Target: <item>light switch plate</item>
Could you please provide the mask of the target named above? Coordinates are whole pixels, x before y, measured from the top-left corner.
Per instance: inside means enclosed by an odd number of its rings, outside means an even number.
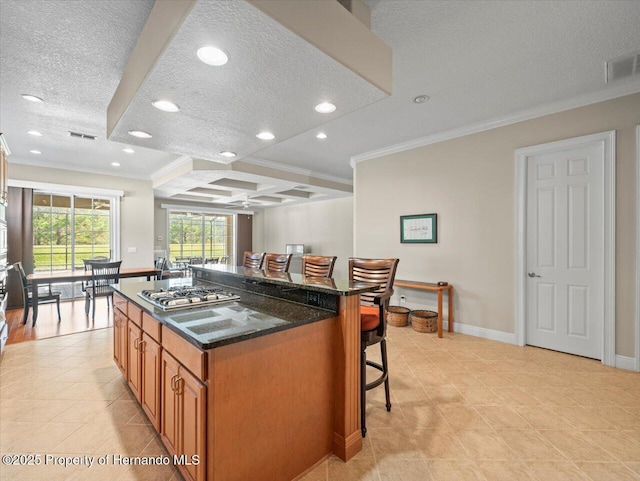
[[[127,250],[128,253],[137,253],[137,247],[129,247]]]

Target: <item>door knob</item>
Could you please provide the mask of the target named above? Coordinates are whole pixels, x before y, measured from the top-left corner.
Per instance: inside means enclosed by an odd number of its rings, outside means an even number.
[[[530,272],[529,271],[528,276],[532,278],[537,277],[542,277],[539,275],[535,274],[535,272]]]

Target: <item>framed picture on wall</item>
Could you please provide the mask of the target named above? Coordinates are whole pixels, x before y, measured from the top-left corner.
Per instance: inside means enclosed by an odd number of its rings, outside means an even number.
[[[437,214],[408,215],[400,217],[400,237],[401,243],[437,243]]]

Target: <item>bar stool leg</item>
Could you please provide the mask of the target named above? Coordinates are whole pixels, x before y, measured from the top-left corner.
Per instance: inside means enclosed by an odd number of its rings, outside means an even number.
[[[391,411],[390,391],[389,387],[388,366],[387,359],[386,340],[382,340],[380,343],[381,347],[381,353],[383,369],[383,375],[385,376],[384,387],[385,385],[386,407],[387,411]]]
[[[362,437],[364,438],[366,435],[366,423],[365,419],[366,415],[366,353],[365,351],[366,347],[365,343],[361,342],[361,367],[360,371],[361,377],[360,390],[361,426]]]

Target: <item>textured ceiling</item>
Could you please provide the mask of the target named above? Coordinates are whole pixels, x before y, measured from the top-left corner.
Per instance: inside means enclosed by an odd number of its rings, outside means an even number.
[[[233,151],[241,159],[274,142],[279,142],[383,98],[386,94],[356,74],[251,5],[243,1],[209,0],[196,3],[184,23],[141,86],[109,139],[227,163],[220,151]],[[226,65],[219,67],[207,66],[196,57],[196,49],[209,43],[222,48],[231,58]],[[175,113],[160,112],[150,104],[156,99],[168,99],[179,105],[182,111]],[[330,114],[318,114],[313,107],[324,100],[338,105],[337,111]],[[131,139],[128,130],[143,130],[153,134],[153,139]],[[272,132],[277,138],[269,143],[255,137],[263,130]]]
[[[605,61],[636,51],[640,45],[640,1],[461,1],[365,0],[372,12],[372,32],[393,49],[394,90],[392,96],[322,126],[329,137],[320,143],[310,132],[257,152],[256,157],[343,177],[351,175],[349,160],[353,156],[411,140],[543,105],[615,88],[621,84],[605,85]],[[414,104],[411,100],[422,93],[432,97],[426,104]],[[625,82],[636,84],[640,92],[640,77]]]
[[[552,103],[608,91],[625,84],[640,86],[638,78],[605,85],[605,61],[633,52],[640,46],[640,1],[443,1],[365,0],[372,10],[372,31],[393,49],[393,95],[322,125],[329,137],[323,141],[317,140],[313,129],[260,150],[252,156],[279,164],[286,168],[302,169],[336,177],[351,178],[350,158],[376,149]],[[116,154],[123,165],[119,173],[147,177],[177,156],[149,151],[129,157],[104,139],[106,109],[153,2],[144,0],[54,1],[0,0],[0,129],[6,133],[13,153],[10,162],[34,161],[28,150],[35,148],[43,151],[42,165],[114,172],[109,163]],[[278,63],[264,63],[264,76],[271,78],[298,76],[300,68],[288,58]],[[211,94],[203,85],[196,85],[177,67],[170,73],[181,90],[205,97]],[[257,123],[270,123],[259,106],[243,104],[242,117],[255,117]],[[98,135],[99,140],[90,145],[65,136],[68,129]],[[47,104],[28,104],[18,96],[26,91],[47,98]],[[210,126],[194,134],[206,143],[217,132]],[[221,99],[226,121],[233,129],[235,112]],[[419,94],[430,95],[430,101],[419,106],[410,101]],[[41,130],[46,137],[36,139],[24,134],[29,129]],[[291,96],[292,106],[303,109],[299,98]],[[179,138],[166,148],[179,152]],[[189,106],[193,100],[187,97],[176,102]],[[240,45],[245,45],[244,32],[238,32]],[[208,143],[203,144],[207,151],[220,149]],[[278,126],[264,125],[277,132]]]
[[[0,129],[5,135],[12,153],[10,161],[37,165],[148,178],[152,172],[174,159],[176,155],[136,148],[133,155],[121,151],[127,146],[105,140],[106,108],[120,79],[124,66],[153,5],[153,0],[138,0],[130,2],[120,0],[76,1],[59,0],[48,1],[0,0]],[[21,98],[21,93],[29,93],[45,99],[46,103],[31,103]],[[97,136],[95,141],[69,137],[69,130]],[[29,129],[39,131],[44,135],[38,138],[26,134]],[[118,169],[110,165],[114,160],[122,165]],[[29,150],[40,150],[42,155],[31,154]]]

